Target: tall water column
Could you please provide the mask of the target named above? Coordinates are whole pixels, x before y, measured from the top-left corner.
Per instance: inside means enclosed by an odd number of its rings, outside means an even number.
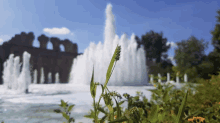
[[[108,85],[146,85],[148,82],[147,70],[145,56],[145,52],[142,46],[137,51],[137,43],[135,39],[135,34],[133,34],[129,40],[126,34],[122,34],[121,39],[115,32],[115,23],[114,16],[112,12],[112,5],[108,3],[106,10],[106,19],[104,37],[104,45],[100,42],[96,45],[95,43],[91,42],[88,48],[85,49],[83,54],[78,56],[73,60],[73,64],[71,69],[69,83],[74,85],[78,84],[89,85],[91,80],[93,66],[94,64],[94,81],[104,84],[108,67],[112,57],[118,43],[121,47],[121,52],[119,62],[118,60],[116,64],[114,70],[108,83]]]

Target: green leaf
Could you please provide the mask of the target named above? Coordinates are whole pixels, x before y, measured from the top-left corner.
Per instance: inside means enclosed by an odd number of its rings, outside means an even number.
[[[103,109],[105,108],[100,107],[96,108],[103,113],[105,114],[109,114]]]
[[[91,115],[84,115],[84,117],[88,118],[93,119],[93,116]]]
[[[121,105],[126,101],[122,100],[124,101],[119,102],[119,105]]]
[[[163,121],[165,117],[166,113],[166,112],[161,113],[163,114],[158,114],[158,116],[159,122]]]
[[[158,105],[154,105],[152,109],[152,113],[151,111],[149,119],[152,123],[156,123],[158,120],[158,114],[159,106]]]
[[[70,122],[75,122],[75,119],[74,118],[70,118],[69,121]]]
[[[102,84],[101,83],[102,91],[102,95],[104,91],[104,88]]]
[[[90,84],[90,92],[93,99],[95,98],[95,93],[94,88],[95,90],[94,77],[94,66],[93,64],[93,69],[92,76]]]
[[[66,103],[61,99],[61,107],[65,108],[66,107]]]
[[[124,116],[128,119],[130,119],[130,112],[127,110],[125,110]]]
[[[105,117],[104,115],[100,121],[100,123],[102,123],[106,120],[107,116],[106,114]]]
[[[128,121],[129,120],[125,117],[121,117],[119,118],[114,120],[109,122],[109,123],[113,123],[120,122]]]
[[[113,113],[113,107],[111,105],[107,105],[108,109],[109,109],[110,113]]]
[[[178,113],[176,121],[177,119],[177,123],[183,122],[182,121],[183,116],[186,103],[188,94],[188,89],[183,100],[180,107]]]
[[[67,119],[68,120],[69,120],[69,116],[64,112],[62,112],[63,117]]]
[[[117,46],[113,55],[110,63],[106,74],[106,80],[104,84],[104,90],[105,88],[106,87],[111,75],[111,73],[114,63],[116,59],[120,53],[120,46],[117,45]]]
[[[160,90],[148,90],[155,94],[160,95],[161,94]]]
[[[114,98],[116,103],[117,109],[117,116],[120,117],[121,117],[121,111],[118,103],[116,99]]]
[[[68,112],[70,112],[75,105],[70,105],[68,108]]]
[[[54,109],[54,112],[59,113],[63,112],[59,109]]]

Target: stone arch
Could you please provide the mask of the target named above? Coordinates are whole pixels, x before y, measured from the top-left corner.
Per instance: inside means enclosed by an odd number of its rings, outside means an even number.
[[[53,46],[51,42],[49,40],[47,44],[47,49],[53,50]]]
[[[34,36],[33,32],[29,32],[27,35],[25,32],[22,32],[21,35],[21,42],[23,45],[32,47],[33,45],[33,41],[35,37]]]
[[[43,34],[42,35],[38,37],[38,41],[40,42],[40,48],[45,49],[46,49],[47,44],[49,40],[49,38]]]
[[[75,53],[78,53],[78,48],[77,44],[73,43],[68,39],[66,39],[62,41],[63,46],[64,44],[65,52]]]
[[[28,46],[33,47],[33,42],[35,38],[34,33],[33,32],[29,32],[27,35],[27,42]]]
[[[17,44],[18,46],[21,39],[21,35],[17,34],[13,37],[12,38],[8,43],[11,44],[12,43],[13,44]]]
[[[40,48],[40,42],[36,40],[34,40],[34,44],[37,44],[35,46],[36,48]]]
[[[65,48],[63,44],[62,43],[59,45],[60,49],[61,52],[65,52]]]
[[[59,48],[60,43],[60,39],[55,37],[51,37],[50,40],[53,45],[53,50],[56,51],[60,52],[60,46]]]

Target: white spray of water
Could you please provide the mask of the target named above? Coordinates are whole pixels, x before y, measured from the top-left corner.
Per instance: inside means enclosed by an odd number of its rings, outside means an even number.
[[[43,84],[44,84],[45,79],[44,74],[44,70],[42,66],[41,70],[41,74],[40,83]]]
[[[9,57],[9,59],[5,61],[4,65],[3,74],[3,86],[4,86],[6,90],[12,90],[17,91],[18,95],[20,93],[24,93],[28,88],[31,82],[31,76],[29,67],[30,55],[25,51],[23,54],[23,66],[20,74],[20,68],[21,64],[19,64],[20,59],[19,56],[18,56],[14,58],[14,54],[10,54]]]
[[[20,68],[21,64],[19,64],[20,60],[20,58],[21,57],[17,56],[14,58],[14,62],[13,75],[13,80],[14,78],[13,82],[15,82],[11,85],[15,85],[11,88],[14,90],[17,90],[19,85],[18,81],[17,80],[20,74]]]
[[[52,83],[52,76],[51,78],[52,74],[50,71],[48,74],[48,83]]]
[[[10,54],[9,57],[9,59],[4,62],[3,78],[4,86],[6,89],[11,89],[12,82],[14,81],[13,78],[13,73],[12,75],[13,71],[13,65],[14,57],[13,59],[14,55],[15,54]]]
[[[37,70],[35,68],[34,73],[34,82],[32,83],[37,84]]]
[[[55,83],[58,84],[60,80],[59,79],[59,73],[56,73],[55,76]]]
[[[100,42],[96,45],[95,43],[91,42],[88,48],[84,50],[84,54],[77,56],[73,61],[72,70],[71,68],[69,83],[72,84],[78,84],[89,85],[91,80],[93,66],[94,64],[94,81],[104,84],[108,67],[114,52],[118,43],[121,47],[121,52],[119,61],[117,61],[116,65],[109,81],[108,85],[140,85],[147,84],[148,82],[147,70],[145,58],[145,53],[142,47],[136,50],[137,44],[135,40],[135,36],[136,35],[132,34],[131,39],[127,39],[126,34],[123,34],[120,39],[115,33],[114,15],[112,13],[112,5],[108,3],[106,10],[106,22],[104,36],[104,45]]]
[[[21,73],[18,78],[18,87],[19,87],[18,91],[23,93],[24,91],[25,93],[25,89],[26,91],[31,83],[31,75],[30,68],[29,64],[31,55],[27,52],[25,51],[23,54],[23,65]]]

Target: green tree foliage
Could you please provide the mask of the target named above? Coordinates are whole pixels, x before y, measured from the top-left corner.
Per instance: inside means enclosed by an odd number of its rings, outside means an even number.
[[[178,70],[180,73],[180,77],[184,75],[185,72],[187,74],[189,79],[191,78],[195,78],[194,79],[190,79],[195,82],[194,80],[198,78],[199,74],[198,73],[198,66],[201,65],[200,67],[200,71],[203,65],[204,68],[205,64],[202,65],[201,64],[203,61],[206,55],[205,55],[204,51],[207,47],[208,46],[208,42],[204,42],[204,40],[203,39],[199,40],[196,37],[192,36],[187,40],[182,40],[182,41],[177,43],[177,47],[179,47],[175,50],[175,54],[174,59],[176,60],[177,66],[173,70],[175,74]]]
[[[178,48],[175,50],[175,54],[174,59],[175,59],[178,66],[185,67],[187,68],[201,64],[202,60],[202,59],[205,55],[204,51],[207,47],[208,46],[208,42],[204,43],[204,39],[198,40],[196,37],[192,36],[187,40],[182,40],[182,41],[177,43]]]
[[[168,72],[172,71],[172,67],[173,65],[170,59],[168,59],[168,55],[166,53],[170,47],[170,45],[167,45],[167,38],[165,38],[164,39],[162,31],[161,33],[157,33],[151,30],[151,31],[147,33],[144,35],[142,35],[141,40],[137,35],[135,38],[138,44],[137,49],[141,47],[142,46],[144,47],[147,64],[150,70],[149,73],[155,75],[157,75],[159,72],[163,76]],[[148,64],[149,60],[151,62],[153,62],[154,59],[156,63],[157,64]]]
[[[214,46],[214,50],[215,48],[217,52],[220,52],[220,10],[217,11],[218,15],[216,16],[217,20],[217,25],[216,23],[214,31],[211,31],[212,37],[213,35],[212,40],[212,45]]]
[[[212,37],[212,45],[214,46],[214,50],[212,52],[211,51],[207,57],[209,62],[206,63],[209,63],[209,66],[213,66],[213,67],[210,71],[212,70],[212,72],[210,72],[210,74],[215,75],[219,75],[218,72],[220,69],[220,63],[219,65],[220,61],[220,10],[217,11],[218,15],[215,17],[217,18],[217,22],[213,31],[211,31]]]
[[[163,33],[161,32],[160,34],[155,32],[151,30],[150,32],[149,32],[144,35],[143,34],[140,40],[136,35],[136,40],[138,44],[138,47],[139,49],[142,44],[144,48],[145,52],[146,51],[145,55],[146,53],[146,58],[151,61],[154,59],[152,58],[156,58],[156,63],[162,62],[161,61],[162,53],[163,53],[167,52],[170,47],[170,45],[166,45],[167,43],[167,38],[163,38]]]

